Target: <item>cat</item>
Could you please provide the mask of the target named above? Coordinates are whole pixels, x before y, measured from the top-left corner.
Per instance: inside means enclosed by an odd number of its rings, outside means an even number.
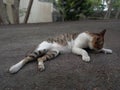
[[[63,34],[59,36],[52,38],[50,38],[45,41],[44,41],[38,45],[38,47],[30,54],[26,56],[26,57],[16,64],[10,67],[9,72],[11,73],[15,73],[19,71],[25,64],[31,61],[36,60],[38,61],[38,68],[41,72],[42,71],[45,69],[44,62],[47,60],[54,58],[60,54],[61,53],[69,53],[71,52],[77,55],[81,55],[82,56],[82,60],[88,62],[90,61],[90,57],[87,52],[84,48],[88,48],[92,50],[94,50],[98,52],[102,52],[111,54],[112,52],[112,50],[110,49],[106,49],[103,47],[104,43],[104,37],[106,30],[107,29],[102,30],[101,32],[97,33],[92,33],[87,31],[80,33],[71,33]]]

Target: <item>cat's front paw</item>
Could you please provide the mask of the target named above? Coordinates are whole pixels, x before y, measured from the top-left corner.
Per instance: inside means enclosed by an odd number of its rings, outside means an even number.
[[[104,52],[106,54],[112,54],[112,50],[110,49],[105,49]]]
[[[82,56],[82,60],[88,62],[90,61],[90,58],[87,54],[86,56]]]
[[[43,62],[39,62],[38,65],[38,70],[41,71],[45,70],[45,67]]]

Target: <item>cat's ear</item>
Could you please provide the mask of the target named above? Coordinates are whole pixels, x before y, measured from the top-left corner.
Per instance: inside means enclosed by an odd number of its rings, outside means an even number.
[[[100,34],[100,35],[104,36],[106,32],[106,29],[105,29],[101,31]]]

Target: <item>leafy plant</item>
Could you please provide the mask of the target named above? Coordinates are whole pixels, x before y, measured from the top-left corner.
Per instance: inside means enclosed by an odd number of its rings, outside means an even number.
[[[57,0],[56,5],[58,9],[59,10],[61,15],[62,15],[63,20],[76,20],[80,19],[81,15],[85,17],[86,17],[91,14],[93,13],[93,11],[92,2],[91,2],[88,0]]]

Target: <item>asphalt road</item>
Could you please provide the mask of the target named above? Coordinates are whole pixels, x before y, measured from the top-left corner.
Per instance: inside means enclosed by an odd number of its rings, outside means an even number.
[[[9,26],[4,25],[0,26],[0,90],[120,90],[120,20],[108,20],[104,21],[100,20],[102,21],[86,21],[58,23],[35,24],[23,25],[7,25]],[[106,28],[107,30],[105,37],[105,47],[113,50],[113,54],[107,54],[109,55],[101,54],[103,53],[97,54],[92,52],[88,52],[91,58],[91,62],[87,63],[83,61],[82,60],[80,56],[75,55],[71,54],[67,54],[61,55],[56,58],[45,63],[46,69],[45,71],[41,72],[40,73],[37,69],[37,62],[32,62],[28,64],[21,70],[16,74],[10,74],[8,71],[9,67],[22,59],[28,51],[45,39],[52,36],[55,36],[62,33],[69,32],[80,32],[85,31],[98,32]]]

